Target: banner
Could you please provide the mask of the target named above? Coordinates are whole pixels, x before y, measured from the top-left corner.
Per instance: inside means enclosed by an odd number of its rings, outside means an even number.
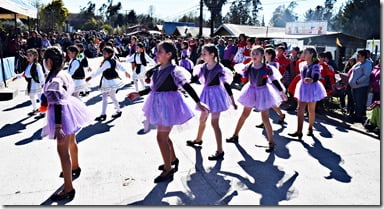
[[[285,29],[285,33],[289,35],[309,35],[326,34],[327,32],[327,21],[314,21],[310,22],[287,22],[286,25]]]

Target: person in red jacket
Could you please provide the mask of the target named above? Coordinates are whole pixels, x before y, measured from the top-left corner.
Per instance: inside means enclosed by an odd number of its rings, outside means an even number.
[[[284,54],[286,49],[285,48],[285,47],[281,45],[277,47],[277,53],[276,62],[280,63],[279,64],[279,70],[281,74],[282,75],[283,75],[287,67],[290,63],[290,61],[286,58]]]
[[[335,73],[334,71],[330,69],[329,65],[325,62],[325,53],[319,53],[319,63],[322,67],[321,73],[321,77],[320,81],[324,86],[326,90],[327,94],[327,96],[330,96],[333,92],[333,86],[336,82],[335,81]]]

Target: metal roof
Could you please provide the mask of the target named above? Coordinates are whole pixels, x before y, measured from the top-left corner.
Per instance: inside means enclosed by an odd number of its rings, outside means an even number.
[[[15,18],[15,14],[16,14],[16,18],[26,18],[30,17],[33,18],[37,18],[37,8],[34,7],[28,4],[21,0],[1,0],[0,7],[0,19],[11,19]]]

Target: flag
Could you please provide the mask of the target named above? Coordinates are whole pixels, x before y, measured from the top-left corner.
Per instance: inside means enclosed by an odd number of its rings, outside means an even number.
[[[337,38],[336,37],[336,42],[337,46],[342,47],[343,47],[339,39]]]

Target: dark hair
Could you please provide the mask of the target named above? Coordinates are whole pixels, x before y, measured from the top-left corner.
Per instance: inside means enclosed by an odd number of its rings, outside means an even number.
[[[189,43],[187,41],[183,41],[182,43],[183,47],[189,48],[187,47],[189,47]]]
[[[135,45],[140,48],[144,48],[144,47],[143,43],[140,42]]]
[[[299,53],[300,49],[299,47],[293,47],[293,51],[294,49],[297,53],[298,51]]]
[[[212,54],[214,54],[214,60],[215,58],[217,63],[218,62],[219,64],[220,60],[220,59],[217,47],[213,44],[207,44],[203,46],[203,50],[205,50],[210,54],[214,53]]]
[[[271,59],[274,60],[276,57],[276,53],[274,49],[272,48],[266,48],[265,51],[265,53],[267,53],[273,56],[272,57]]]
[[[34,62],[37,62],[39,57],[38,51],[34,48],[30,48],[32,49],[29,49],[25,52],[28,54],[29,53],[34,55],[35,57]]]
[[[111,58],[113,56],[114,52],[113,48],[109,46],[105,46],[102,51],[105,52],[110,53],[108,54],[113,54],[108,58]]]
[[[60,48],[56,46],[50,46],[52,47],[48,47],[45,52],[44,57],[45,60],[51,59],[52,63],[52,66],[46,80],[47,83],[53,75],[56,74],[62,69],[64,61],[64,56]]]
[[[239,34],[239,40],[240,42],[240,37],[243,36],[244,37],[244,41],[246,41],[247,37],[244,33],[240,33],[242,34]]]
[[[78,47],[74,45],[70,45],[72,46],[67,47],[67,50],[71,52],[73,52],[77,55],[79,52],[80,51]]]
[[[286,49],[284,45],[280,45],[276,48],[278,49],[282,49],[284,52]]]
[[[358,54],[362,56],[366,59],[368,58],[368,54],[367,50],[360,50],[359,49]]]
[[[328,51],[323,54],[325,54],[325,58],[329,58],[327,59],[332,60],[332,53]]]
[[[75,45],[79,48],[80,52],[83,48],[84,50],[84,47],[82,43],[77,43]]]
[[[307,47],[304,51],[304,52],[307,51],[313,55],[312,58],[312,62],[316,64],[320,61],[317,59],[317,52],[315,48],[313,47]]]
[[[264,53],[264,48],[263,48],[260,46],[254,46],[251,51],[251,55],[254,51],[257,51],[261,53],[262,55],[264,55],[265,51]],[[262,59],[262,63],[265,64],[265,57],[263,56]]]
[[[165,40],[159,43],[159,47],[163,48],[167,54],[168,53],[171,52],[172,54],[172,56],[170,61],[170,63],[173,58],[174,60],[176,65],[178,65],[178,62],[177,49],[173,41],[169,40]]]
[[[321,58],[325,58],[326,57],[326,53],[322,52],[318,54],[318,57]]]

